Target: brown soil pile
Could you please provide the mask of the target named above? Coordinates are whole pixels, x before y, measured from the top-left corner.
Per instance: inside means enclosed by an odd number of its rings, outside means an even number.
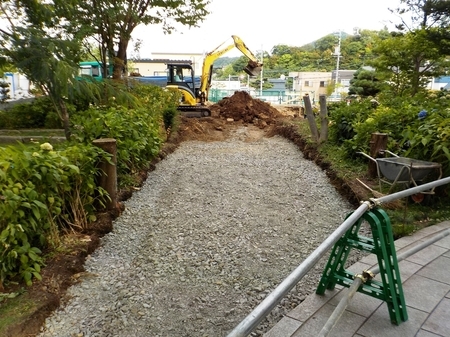
[[[218,116],[227,119],[231,118],[235,121],[241,121],[244,123],[251,123],[263,129],[269,125],[272,125],[276,123],[276,118],[280,116],[279,111],[268,103],[261,101],[262,100],[252,98],[246,91],[236,91],[231,97],[227,97],[223,99],[216,104],[210,107],[213,116]]]

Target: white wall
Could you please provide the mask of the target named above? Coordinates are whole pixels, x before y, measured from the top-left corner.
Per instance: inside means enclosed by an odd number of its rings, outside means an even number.
[[[10,84],[9,91],[10,100],[14,100],[22,98],[32,97],[33,95],[30,94],[29,91],[32,87],[30,82],[24,75],[17,73],[5,73],[3,80]]]

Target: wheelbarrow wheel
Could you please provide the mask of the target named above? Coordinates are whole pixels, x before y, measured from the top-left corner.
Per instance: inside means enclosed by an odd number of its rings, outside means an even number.
[[[410,199],[415,203],[422,203],[425,199],[425,195],[421,193],[416,193],[418,194],[414,194],[410,196]]]

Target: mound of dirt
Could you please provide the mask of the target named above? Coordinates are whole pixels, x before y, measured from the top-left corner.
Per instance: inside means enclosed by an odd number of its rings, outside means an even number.
[[[224,98],[216,104],[215,104],[210,107],[213,116],[218,116],[227,119],[231,118],[235,121],[241,121],[244,123],[251,123],[263,129],[268,126],[276,123],[277,117],[281,117],[279,111],[268,103],[264,102],[259,99],[254,99],[246,91],[236,91],[232,96]]]

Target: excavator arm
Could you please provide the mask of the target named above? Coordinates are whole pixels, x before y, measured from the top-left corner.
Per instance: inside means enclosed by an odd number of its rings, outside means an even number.
[[[261,71],[263,65],[254,55],[247,47],[243,41],[239,37],[232,35],[234,43],[229,45],[224,46],[225,44],[224,42],[212,51],[208,53],[205,57],[202,69],[201,84],[199,92],[200,96],[200,100],[203,105],[208,98],[208,92],[211,85],[212,73],[213,65],[214,61],[235,47],[241,51],[249,60],[248,64],[243,70],[251,76],[258,76]]]

